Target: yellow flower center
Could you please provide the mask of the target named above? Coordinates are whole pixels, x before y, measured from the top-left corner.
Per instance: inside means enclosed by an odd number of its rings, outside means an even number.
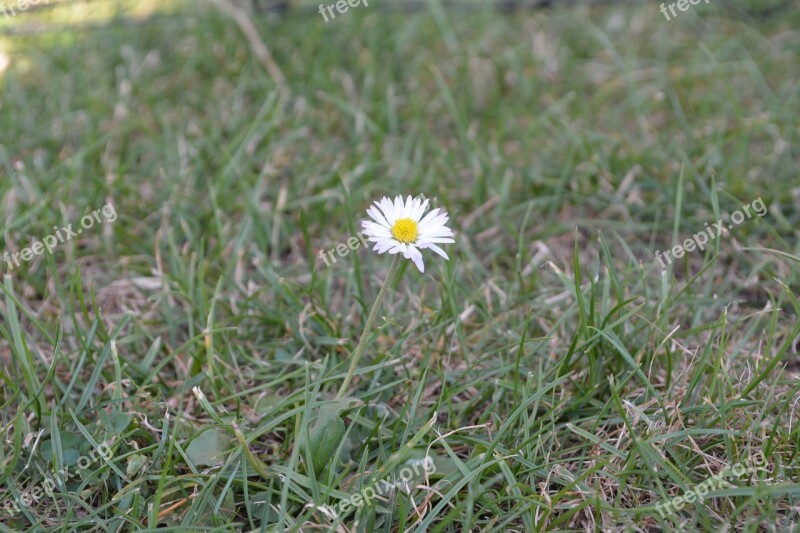
[[[403,219],[400,219],[395,222],[391,230],[393,236],[399,241],[408,244],[416,241],[418,234],[418,227],[416,222],[408,217]]]

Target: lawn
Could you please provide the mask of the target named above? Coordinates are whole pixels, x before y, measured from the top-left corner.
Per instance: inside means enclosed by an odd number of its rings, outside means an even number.
[[[656,2],[557,2],[546,8],[523,2],[369,1],[325,19],[314,2],[293,3],[286,11],[266,9],[264,2],[84,0],[37,5],[0,20],[0,531],[445,531],[800,531],[800,128],[800,9],[779,1],[709,0],[665,18]],[[424,273],[402,254],[377,253],[360,233],[373,202],[401,196],[447,213],[455,242],[439,244],[448,257],[423,249]],[[394,238],[421,239],[426,225],[395,226]]]

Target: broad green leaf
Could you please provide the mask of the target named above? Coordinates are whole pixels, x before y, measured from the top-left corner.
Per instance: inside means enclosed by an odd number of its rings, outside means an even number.
[[[126,473],[129,478],[133,478],[147,463],[147,456],[140,454],[133,454],[128,457],[127,464]]]
[[[316,420],[309,432],[308,439],[308,450],[316,475],[320,474],[328,464],[338,448],[345,433],[345,427],[339,413],[350,401],[344,399],[339,401],[321,406]]]
[[[230,438],[224,431],[218,428],[214,428],[201,434],[190,443],[186,450],[186,455],[194,465],[207,466],[211,466],[219,463],[224,460],[224,455],[230,448]]]
[[[127,428],[131,421],[131,417],[123,413],[106,413],[102,411],[100,413],[100,418],[107,430],[108,431],[113,434],[120,434]]]

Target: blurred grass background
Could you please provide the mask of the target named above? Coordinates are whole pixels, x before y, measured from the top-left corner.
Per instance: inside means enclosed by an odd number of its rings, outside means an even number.
[[[701,530],[792,531],[798,525],[798,223],[799,12],[795,3],[710,0],[667,22],[654,3],[554,3],[546,9],[489,4],[369,2],[325,24],[314,3],[293,4],[285,13],[239,1],[286,81],[278,84],[227,9],[196,2],[94,2],[58,3],[0,20],[0,211],[4,252],[14,252],[111,201],[120,218],[88,232],[6,274],[0,306],[0,465],[0,500],[19,496],[100,442],[111,441],[114,459],[97,463],[47,497],[13,513],[0,509],[3,531],[284,530],[388,531]],[[377,334],[352,391],[359,403],[345,413],[348,431],[335,464],[312,476],[297,443],[321,404],[334,396],[389,261],[360,248],[327,269],[317,255],[354,235],[370,201],[386,195],[423,193],[447,210],[458,237],[447,262],[428,256],[425,276],[407,266],[391,288]],[[427,452],[436,458],[437,474],[370,506],[338,516],[330,507]],[[654,256],[760,196],[770,214],[744,222],[703,252],[691,252],[662,272]],[[654,507],[759,450],[769,467],[665,518]],[[238,427],[248,446],[233,438]]]

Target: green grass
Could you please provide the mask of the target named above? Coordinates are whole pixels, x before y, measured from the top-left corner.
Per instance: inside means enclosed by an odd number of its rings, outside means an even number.
[[[362,6],[326,24],[313,6],[253,19],[288,83],[277,87],[234,22],[209,6],[173,3],[145,19],[116,18],[59,26],[55,10],[18,15],[0,41],[8,66],[0,75],[0,219],[4,252],[15,252],[110,202],[118,215],[54,249],[6,273],[0,303],[0,503],[49,482],[57,486],[16,513],[0,508],[1,531],[287,531],[485,531],[588,530],[791,531],[800,527],[799,209],[800,36],[796,9],[765,16],[712,0],[667,23],[654,3],[567,7],[509,14],[434,2],[414,12]],[[425,275],[404,260],[389,288],[342,412],[344,438],[332,440],[336,459],[313,469],[302,442],[339,410],[333,401],[392,259],[360,248],[327,268],[318,255],[355,235],[371,200],[399,194],[424,194],[449,212],[457,243],[445,246],[451,261],[427,253]],[[770,211],[661,269],[653,256],[760,197]],[[768,464],[664,518],[655,508],[759,451]],[[402,471],[429,455],[436,472],[396,487],[374,503],[340,513],[339,502]],[[76,475],[63,484],[53,478],[64,467]]]

